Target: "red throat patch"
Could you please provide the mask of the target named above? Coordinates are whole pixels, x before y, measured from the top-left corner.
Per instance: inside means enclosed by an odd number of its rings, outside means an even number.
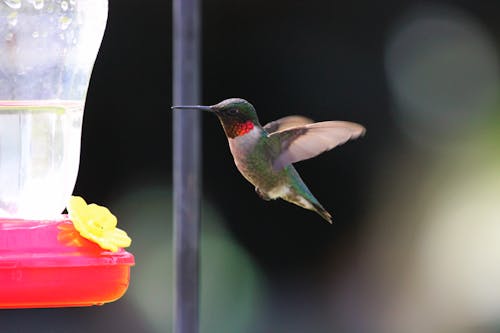
[[[232,123],[230,127],[226,129],[228,137],[233,138],[241,136],[246,134],[251,131],[254,127],[254,125],[252,121],[248,120],[244,122],[236,122]]]

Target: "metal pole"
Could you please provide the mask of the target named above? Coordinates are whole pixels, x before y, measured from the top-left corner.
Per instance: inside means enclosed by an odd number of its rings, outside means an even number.
[[[174,333],[197,333],[199,329],[199,244],[201,168],[201,158],[200,143],[201,131],[199,110],[173,110],[173,159],[174,209],[173,213],[174,233]],[[200,103],[200,0],[173,0],[173,105],[194,105]]]

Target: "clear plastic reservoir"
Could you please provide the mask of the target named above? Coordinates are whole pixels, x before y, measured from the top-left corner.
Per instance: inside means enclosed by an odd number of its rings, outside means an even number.
[[[85,99],[92,69],[102,39],[107,17],[107,0],[0,0],[0,217],[8,217],[42,219],[58,216],[63,210],[74,188],[79,166],[81,131]]]
[[[75,184],[79,163],[81,129],[83,113],[83,102],[33,101],[0,101],[0,216],[47,217],[60,213],[65,206]]]

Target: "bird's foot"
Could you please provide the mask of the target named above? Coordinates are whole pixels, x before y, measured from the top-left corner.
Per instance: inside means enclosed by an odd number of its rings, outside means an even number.
[[[272,200],[271,199],[268,195],[261,191],[259,188],[255,187],[255,191],[261,199],[268,201]]]

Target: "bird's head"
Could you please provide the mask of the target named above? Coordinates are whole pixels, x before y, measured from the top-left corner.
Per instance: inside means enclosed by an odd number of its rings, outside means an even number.
[[[198,105],[194,106],[173,106],[172,109],[197,109],[211,112],[216,114],[220,121],[228,138],[233,138],[244,135],[251,131],[256,126],[260,126],[260,124],[254,107],[246,100],[239,98],[230,98],[211,106],[202,106]]]

